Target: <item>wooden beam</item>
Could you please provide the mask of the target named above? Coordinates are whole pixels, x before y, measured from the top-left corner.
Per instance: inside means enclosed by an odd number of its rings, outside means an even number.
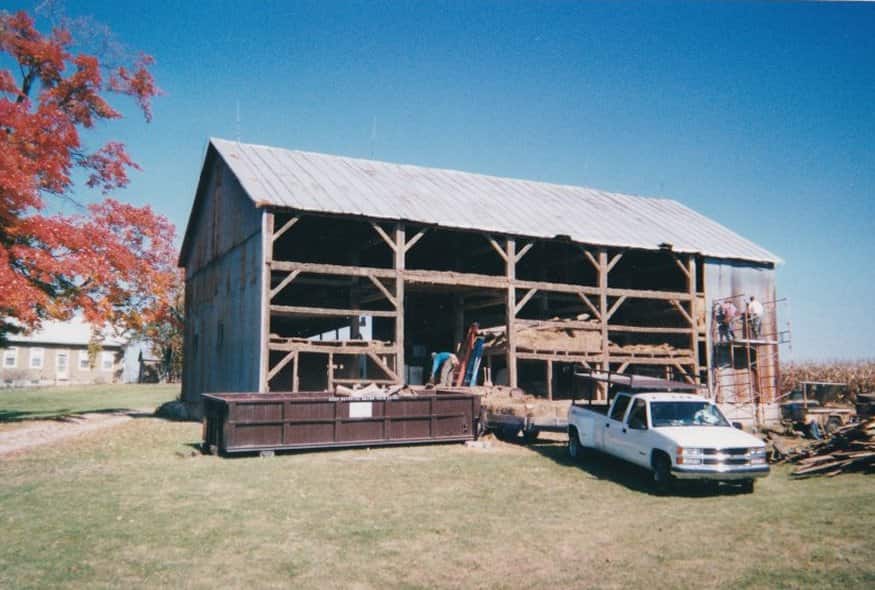
[[[269,381],[290,362],[293,360],[296,360],[297,355],[297,351],[292,351],[287,354],[269,371],[267,379]]]
[[[686,328],[655,327],[651,326],[612,325],[609,325],[609,332],[618,332],[648,334],[689,334],[690,329]]]
[[[278,239],[299,221],[300,217],[292,217],[278,230],[273,233],[271,241],[274,242]]]
[[[529,250],[534,246],[534,242],[530,242],[522,247],[516,254],[516,262],[518,263]]]
[[[412,238],[408,239],[404,248],[405,253],[409,251],[429,230],[429,228],[425,228],[417,232]]]
[[[395,350],[394,344],[387,344],[382,342],[357,340],[345,341],[315,341],[301,342],[271,342],[270,351],[293,351],[316,354],[327,354],[331,352],[342,355],[363,355],[370,351],[379,354],[394,354]]]
[[[370,280],[382,293],[385,297],[397,310],[399,306],[397,300],[387,288],[383,284],[378,278],[372,275],[367,275]]]
[[[607,252],[605,248],[600,248],[598,260],[599,298],[599,313],[601,320],[601,351],[603,356],[602,363],[602,369],[606,372],[610,370],[610,358],[609,347],[608,326],[609,312],[607,300],[608,296],[608,277],[607,264],[608,266]],[[585,251],[590,259],[594,261],[592,255]],[[605,387],[605,394],[608,392]]]
[[[681,364],[676,362],[677,363],[673,363],[673,366],[677,368],[681,373],[685,379],[686,380],[690,383],[695,383],[695,381],[683,367]]]
[[[491,236],[487,234],[483,234],[484,236],[491,246],[507,264],[508,261],[508,257],[501,247]]]
[[[290,283],[299,275],[301,271],[291,271],[275,288],[271,289],[269,297],[271,300]]]
[[[295,392],[299,390],[299,364],[298,360],[299,356],[296,352],[296,358],[292,368],[292,391]]]
[[[529,290],[519,302],[515,305],[514,312],[515,317],[521,310],[531,299],[537,292],[538,290],[533,288]]]
[[[699,348],[698,344],[699,340],[699,336],[698,315],[696,310],[697,296],[697,283],[695,257],[690,254],[687,261],[688,266],[687,271],[688,285],[690,296],[690,310],[691,322],[690,345],[695,362],[694,371],[694,376],[697,383],[700,379],[700,369]]]
[[[355,277],[365,277],[372,275],[384,278],[394,278],[396,274],[393,269],[370,267],[353,266],[313,263],[285,261],[278,261],[274,260],[271,264],[271,270],[288,271],[299,270],[305,273],[333,275]]]
[[[673,254],[674,261],[678,267],[683,273],[689,282],[690,277],[690,273],[683,262],[682,262],[677,254]]]
[[[695,324],[694,320],[690,315],[677,300],[670,300],[670,302],[682,315],[686,319],[689,324],[695,328]]]
[[[540,361],[552,360],[556,362],[564,362],[568,363],[575,362],[584,363],[595,362],[599,362],[601,358],[600,354],[587,355],[568,353],[570,354],[552,354],[544,352],[532,352],[518,351],[516,354],[517,359],[526,360],[542,360]],[[589,364],[585,365],[589,368]]]
[[[395,320],[396,369],[395,374],[397,383],[402,384],[406,383],[405,354],[405,281],[404,274],[406,262],[406,229],[404,223],[398,223],[395,227],[395,242],[397,246],[394,259],[395,285],[396,289],[395,297],[397,314]]]
[[[595,306],[589,299],[585,293],[581,291],[577,291],[576,294],[582,301],[593,313],[596,319],[601,320],[601,315],[599,310]]]
[[[394,380],[397,382],[399,379],[398,374],[394,371],[374,352],[368,351],[366,354],[378,367],[384,371],[389,378]]]
[[[621,374],[630,366],[630,362],[625,362],[620,365],[616,372]]]
[[[390,236],[386,233],[384,229],[374,222],[371,222],[371,225],[377,233],[392,250],[392,251],[397,253],[398,250],[396,241],[392,240]]]
[[[626,296],[622,296],[617,299],[608,311],[607,315],[605,318],[606,323],[610,319],[620,306],[627,298]]]
[[[505,290],[511,284],[506,276],[500,276],[448,271],[404,270],[400,273],[406,283],[464,286]],[[284,261],[272,261],[270,269],[287,271],[300,270],[305,273],[365,277],[372,275],[382,278],[395,278],[397,274],[395,270],[375,267],[364,267]],[[536,289],[540,291],[573,294],[581,293],[600,296],[602,292],[600,288],[574,284],[519,280],[514,279],[513,284],[518,289]],[[644,299],[690,301],[690,294],[685,292],[606,288],[607,296]]]
[[[327,391],[333,391],[335,383],[334,382],[334,369],[336,368],[334,364],[334,357],[333,353],[329,353],[328,357],[327,368]]]
[[[610,272],[622,258],[623,254],[624,253],[617,253],[617,254],[613,256],[607,266],[607,272]]]
[[[581,250],[593,266],[597,272],[601,272],[601,267],[599,262],[587,249],[583,248]]]
[[[513,388],[517,387],[517,366],[515,324],[516,306],[516,296],[514,283],[516,278],[515,272],[516,260],[516,239],[508,237],[506,244],[506,254],[503,258],[506,262],[506,280],[507,284],[506,295],[506,337],[507,359],[508,385]]]
[[[384,317],[394,318],[400,314],[396,311],[349,309],[322,308],[301,306],[270,305],[270,310],[272,314],[289,316],[298,316],[307,317],[311,316],[332,317],[350,317],[361,316]]]

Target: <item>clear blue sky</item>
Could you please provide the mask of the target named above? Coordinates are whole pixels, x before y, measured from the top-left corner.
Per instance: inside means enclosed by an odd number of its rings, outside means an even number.
[[[778,294],[791,300],[781,321],[792,320],[793,348],[782,355],[789,360],[875,357],[875,272],[869,256],[875,248],[875,4],[812,3],[514,2],[317,2],[69,2],[69,15],[91,15],[109,25],[125,43],[156,57],[155,76],[167,95],[155,100],[155,122],[146,126],[138,116],[107,126],[100,135],[123,140],[143,168],[121,198],[150,204],[184,230],[208,136],[236,137],[236,102],[240,104],[242,140],[285,147],[595,187],[619,192],[675,198],[778,254],[786,262],[778,270]]]

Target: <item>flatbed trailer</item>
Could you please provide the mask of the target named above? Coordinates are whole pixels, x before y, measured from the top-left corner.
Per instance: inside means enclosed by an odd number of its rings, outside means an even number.
[[[568,422],[566,417],[526,417],[507,414],[484,412],[484,418],[485,430],[493,432],[502,439],[513,439],[521,435],[524,441],[528,443],[535,441],[541,432],[567,433]]]

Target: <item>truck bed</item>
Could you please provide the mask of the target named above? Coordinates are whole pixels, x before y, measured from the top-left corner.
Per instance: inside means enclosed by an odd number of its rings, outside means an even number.
[[[590,404],[584,401],[576,401],[572,403],[576,407],[589,410],[593,412],[598,413],[603,415],[607,415],[609,408],[609,404],[595,403]]]

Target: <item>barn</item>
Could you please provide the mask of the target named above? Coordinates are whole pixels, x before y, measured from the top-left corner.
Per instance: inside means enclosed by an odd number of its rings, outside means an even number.
[[[178,262],[186,276],[184,400],[197,410],[201,393],[327,390],[339,385],[422,383],[430,377],[431,353],[454,350],[474,322],[489,340],[479,381],[504,384],[549,397],[570,395],[576,389],[576,368],[665,377],[704,384],[719,401],[756,408],[777,398],[779,342],[775,272],[779,257],[718,223],[671,199],[639,197],[579,187],[367,160],[210,139]],[[754,331],[744,313],[752,295],[763,305],[760,327]],[[721,329],[716,311],[732,301],[738,314]]]

